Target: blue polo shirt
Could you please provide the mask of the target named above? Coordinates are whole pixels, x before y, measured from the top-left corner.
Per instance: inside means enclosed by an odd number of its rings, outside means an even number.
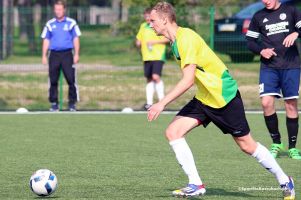
[[[73,43],[73,39],[80,36],[81,34],[80,30],[75,20],[71,18],[67,17],[65,17],[62,21],[58,21],[55,17],[47,22],[45,26],[41,35],[41,38],[50,40],[49,50],[60,51],[62,51],[75,48],[74,47]]]

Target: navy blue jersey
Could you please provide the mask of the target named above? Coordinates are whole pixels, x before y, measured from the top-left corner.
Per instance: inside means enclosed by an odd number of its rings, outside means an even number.
[[[281,69],[296,68],[300,68],[300,59],[298,49],[296,43],[292,46],[288,48],[283,45],[284,39],[290,34],[294,32],[298,32],[301,36],[301,13],[296,7],[289,5],[282,4],[277,10],[270,10],[265,8],[257,12],[253,17],[251,21],[249,29],[246,36],[248,43],[255,42],[258,44],[256,45],[248,45],[249,49],[255,53],[260,53],[261,50],[267,48],[274,48],[277,55],[269,59],[261,58],[262,65],[266,67],[277,68]],[[259,45],[258,40],[260,38],[261,43]]]

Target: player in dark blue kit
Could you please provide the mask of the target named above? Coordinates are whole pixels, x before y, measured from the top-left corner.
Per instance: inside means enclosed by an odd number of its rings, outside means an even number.
[[[61,0],[57,0],[54,5],[54,9],[55,17],[47,22],[40,37],[43,37],[42,63],[46,65],[48,57],[47,58],[48,51],[50,51],[49,58],[49,80],[50,78],[49,99],[51,106],[50,111],[58,111],[58,81],[61,68],[69,86],[69,111],[76,111],[76,102],[79,101],[78,89],[77,85],[75,64],[77,64],[79,60],[79,50],[80,48],[79,37],[81,34],[80,30],[75,20],[65,16],[66,9],[65,2]]]
[[[270,150],[274,157],[278,156],[280,152],[284,150],[284,146],[282,142],[278,126],[278,120],[275,108],[275,97],[284,99],[286,112],[286,122],[288,134],[289,147],[288,154],[290,158],[301,160],[300,152],[296,147],[298,131],[298,109],[297,107],[299,95],[300,71],[300,59],[298,50],[296,44],[296,40],[299,36],[301,32],[301,13],[298,9],[291,5],[286,4],[282,4],[277,0],[262,0],[265,6],[265,8],[257,12],[251,21],[249,29],[246,35],[248,47],[252,52],[261,55],[261,59],[259,87],[262,106],[264,113],[265,122],[272,139],[273,143]]]

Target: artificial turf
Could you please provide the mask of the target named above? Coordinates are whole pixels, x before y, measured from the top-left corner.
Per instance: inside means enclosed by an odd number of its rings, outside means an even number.
[[[186,177],[177,163],[175,157],[163,135],[165,128],[174,115],[169,114],[161,115],[157,121],[151,123],[147,122],[145,114],[57,114],[12,115],[1,114],[0,149],[0,199],[34,199],[38,198],[29,190],[29,178],[34,171],[43,168],[51,169],[57,176],[59,184],[58,190],[51,197],[57,199],[154,199],[175,199],[170,195],[172,190],[185,185],[187,181]],[[282,199],[282,194],[274,177],[257,163],[255,159],[242,153],[229,135],[224,135],[212,124],[205,129],[200,127],[194,130],[186,137],[194,154],[197,166],[204,183],[206,184],[207,194],[200,199],[221,200],[256,199]],[[301,161],[290,160],[285,153],[278,160],[283,169],[295,179],[297,199],[301,198]],[[270,145],[270,140],[263,122],[263,117],[259,114],[247,115],[254,137],[264,145]],[[287,137],[285,125],[285,115],[279,115],[282,135],[285,143]],[[257,190],[261,188],[270,188],[270,190]]]

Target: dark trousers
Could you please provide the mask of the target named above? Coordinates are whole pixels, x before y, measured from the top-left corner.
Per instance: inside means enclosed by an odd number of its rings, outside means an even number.
[[[73,104],[77,102],[78,100],[78,92],[76,82],[76,71],[74,67],[73,66],[73,55],[71,50],[66,50],[68,51],[52,51],[50,52],[49,61],[49,78],[50,82],[49,95],[49,101],[52,103],[58,103],[58,82],[60,74],[60,69],[62,69],[65,78],[69,86],[69,104]]]

